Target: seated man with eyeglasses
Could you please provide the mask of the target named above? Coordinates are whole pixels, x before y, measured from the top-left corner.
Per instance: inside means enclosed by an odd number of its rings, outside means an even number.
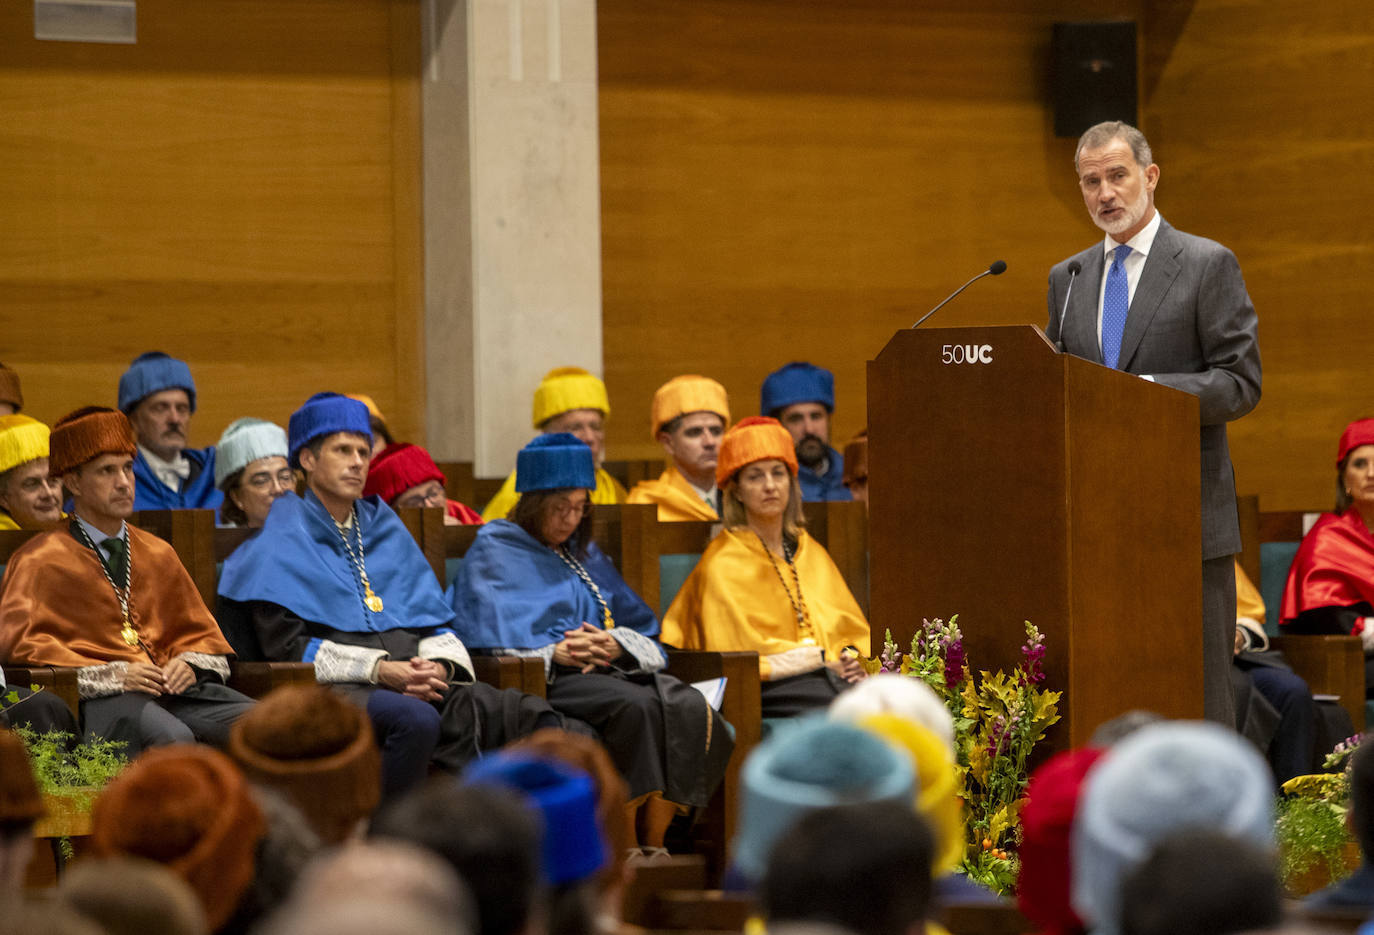
[[[377,495],[394,509],[440,507],[445,509],[445,525],[479,525],[483,522],[479,513],[459,501],[448,499],[445,492],[446,478],[425,448],[407,443],[391,443],[372,457],[363,492],[364,496]]]
[[[362,497],[373,440],[365,404],[335,393],[317,393],[292,415],[288,427],[288,461],[305,474],[305,494],[286,493],[275,499],[262,529],[228,556],[219,583],[220,604],[248,617],[265,660],[313,662],[317,680],[334,686],[368,712],[383,754],[383,800],[391,799],[423,781],[431,763],[454,773],[479,754],[545,726],[565,727],[564,719],[537,697],[476,682],[468,652],[451,627],[455,616],[419,547],[394,512],[377,497]]]

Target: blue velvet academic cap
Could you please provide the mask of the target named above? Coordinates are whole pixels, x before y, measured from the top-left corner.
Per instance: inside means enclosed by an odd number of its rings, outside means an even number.
[[[334,392],[323,392],[312,395],[290,418],[288,429],[289,441],[289,462],[291,467],[300,468],[299,452],[317,438],[339,432],[349,432],[366,436],[371,444],[372,436],[368,410],[363,403],[349,397]]]
[[[592,452],[587,445],[570,433],[548,433],[536,437],[517,454],[516,491],[522,492],[570,488],[595,489],[597,485]]]
[[[174,388],[181,388],[187,392],[191,411],[196,411],[196,387],[188,366],[184,361],[171,357],[162,351],[151,351],[140,355],[133,360],[128,370],[120,377],[118,389],[118,408],[127,415],[133,409],[145,398],[159,391]]]
[[[820,403],[831,413],[834,408],[834,377],[830,371],[806,362],[792,362],[773,372],[765,380],[762,387],[760,409],[761,414],[775,418],[779,410],[794,404],[810,402]]]
[[[462,775],[464,783],[501,786],[523,794],[542,817],[542,868],[547,883],[554,885],[584,880],[603,868],[608,858],[607,846],[597,822],[595,785],[589,775],[567,764],[520,752],[500,752],[481,759],[469,766]]]

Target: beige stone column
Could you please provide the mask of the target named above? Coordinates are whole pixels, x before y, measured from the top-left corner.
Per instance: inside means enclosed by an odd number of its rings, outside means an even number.
[[[427,437],[437,460],[474,460],[477,476],[500,476],[513,468],[516,451],[530,438],[530,395],[542,375],[556,365],[577,365],[602,374],[596,27],[595,0],[421,0],[425,54],[423,79],[426,284]]]

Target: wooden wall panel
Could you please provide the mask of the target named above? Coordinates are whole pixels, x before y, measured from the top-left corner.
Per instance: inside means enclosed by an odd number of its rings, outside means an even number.
[[[981,0],[960,3],[877,0],[840,4],[813,0],[603,0],[600,11],[606,372],[616,412],[609,425],[612,456],[650,456],[643,413],[654,387],[677,372],[704,371],[727,384],[738,417],[755,411],[760,378],[787,359],[811,359],[835,370],[839,402],[833,439],[840,444],[864,423],[864,363],[891,336],[993,258],[1009,262],[1007,274],[976,285],[929,324],[964,325],[1045,321],[1044,284],[1049,265],[1099,238],[1078,197],[1070,166],[1073,142],[1053,139],[1046,87],[1051,22],[1137,16],[1142,23],[1142,121],[1163,170],[1158,205],[1177,227],[1227,243],[1239,257],[1260,316],[1266,392],[1257,411],[1231,428],[1239,488],[1260,495],[1265,509],[1300,509],[1329,503],[1335,438],[1348,419],[1374,413],[1367,377],[1374,228],[1370,212],[1374,142],[1374,16],[1365,0],[1338,0],[1316,7],[1291,0],[1157,0],[1100,4]]]
[[[755,413],[761,379],[790,359],[810,359],[835,371],[838,401],[832,437],[839,447],[865,422],[865,364],[897,329],[910,324],[963,281],[997,258],[1008,261],[1007,273],[979,284],[931,320],[931,326],[1044,322],[1047,268],[1096,238],[1073,181],[1071,142],[1054,139],[1047,90],[1051,24],[1056,20],[1138,15],[1140,4],[1126,0],[1096,4],[1018,0],[947,2],[789,0],[602,0],[600,14],[603,270],[606,375],[614,407],[608,443],[614,457],[646,457],[656,453],[645,429],[649,397],[659,383],[680,372],[702,372],[719,378],[730,392],[735,417]]]
[[[34,41],[31,4],[0,4],[0,163],[0,216],[7,249],[0,251],[0,359],[21,371],[31,414],[49,421],[80,404],[114,402],[117,377],[135,354],[154,347],[188,359],[199,384],[200,410],[193,426],[193,444],[210,444],[229,420],[248,413],[283,421],[307,395],[321,389],[369,391],[407,436],[419,433],[423,370],[418,364],[420,306],[418,0],[143,0],[138,7],[139,42],[131,47]]]
[[[1374,283],[1374,174],[1374,96],[1374,10],[1365,0],[1340,0],[1314,5],[1288,0],[1173,0],[1157,4],[1160,17],[1182,23],[1169,43],[1151,45],[1145,121],[1162,170],[1157,202],[1172,224],[1225,243],[1236,252],[1259,315],[1265,386],[1262,401],[1252,414],[1232,426],[1230,436],[1240,492],[1259,493],[1263,510],[1329,509],[1334,496],[1334,455],[1340,430],[1353,418],[1374,415],[1374,392],[1370,379],[1370,349],[1374,341],[1369,295]]]

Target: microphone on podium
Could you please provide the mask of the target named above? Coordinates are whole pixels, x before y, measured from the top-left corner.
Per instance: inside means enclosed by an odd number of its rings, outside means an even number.
[[[986,276],[994,276],[1002,274],[1007,268],[1007,264],[1001,260],[996,260],[985,270],[976,275],[966,282],[912,325],[913,329],[917,327],[942,307],[952,300],[974,282]]]
[[[1068,267],[1070,278],[1061,312],[1060,324],[1056,346],[1060,353],[1065,353],[1065,344],[1063,339],[1065,319],[1074,281],[1082,268],[1080,263],[1075,260],[1070,263]]]

